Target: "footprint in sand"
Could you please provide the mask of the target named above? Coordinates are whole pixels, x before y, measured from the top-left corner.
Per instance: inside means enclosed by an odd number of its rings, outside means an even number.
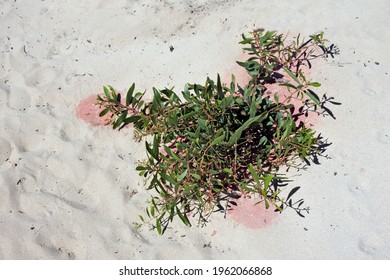
[[[30,75],[26,75],[25,77],[25,81],[26,85],[33,87],[43,87],[51,83],[56,79],[57,73],[55,69],[48,67],[42,67],[37,70]]]
[[[388,255],[384,256],[381,256],[387,258],[389,257],[388,248],[386,248],[386,243],[380,236],[373,232],[369,232],[371,233],[367,234],[360,238],[359,243],[358,241],[358,246],[361,251],[367,255],[372,256],[376,256],[381,255],[381,251],[382,252]]]
[[[9,159],[11,154],[12,150],[11,146],[9,142],[2,138],[0,138],[0,165],[1,165]]]
[[[16,87],[12,87],[14,88],[11,88],[10,93],[8,96],[8,107],[12,109],[22,110],[25,109],[31,105],[31,101],[30,96],[24,89]]]

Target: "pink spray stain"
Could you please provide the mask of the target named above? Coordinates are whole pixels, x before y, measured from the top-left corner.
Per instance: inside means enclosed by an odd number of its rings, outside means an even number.
[[[97,95],[93,95],[81,100],[78,105],[76,109],[76,116],[80,119],[92,125],[93,126],[103,126],[108,125],[111,119],[109,114],[104,115],[106,116],[100,117],[99,115],[102,110],[101,106],[97,105],[96,103],[97,97]]]
[[[236,222],[248,228],[255,229],[264,228],[274,223],[279,216],[279,213],[274,211],[276,209],[271,205],[267,210],[264,203],[255,203],[259,201],[257,201],[243,196],[235,201],[236,205],[233,205],[231,209],[228,212],[228,216]]]

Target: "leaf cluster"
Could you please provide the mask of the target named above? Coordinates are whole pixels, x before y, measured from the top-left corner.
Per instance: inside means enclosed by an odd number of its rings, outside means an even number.
[[[293,188],[284,200],[281,196],[281,190],[288,180],[278,173],[279,167],[285,165],[295,165],[298,160],[314,159],[323,151],[325,146],[320,136],[303,122],[298,122],[298,116],[304,114],[311,110],[317,111],[324,105],[311,88],[320,87],[319,83],[308,80],[300,67],[306,64],[310,66],[313,58],[328,55],[323,34],[313,35],[306,41],[297,39],[290,44],[286,44],[283,35],[257,28],[247,37],[243,35],[240,43],[245,45],[244,51],[249,52],[249,58],[244,62],[237,62],[240,66],[244,67],[251,78],[250,82],[244,86],[237,84],[233,75],[230,84],[223,84],[218,74],[216,81],[207,78],[204,84],[186,84],[180,94],[174,92],[174,88],[161,90],[153,88],[153,101],[146,102],[143,97],[145,93],[135,91],[135,84],[131,85],[124,100],[111,86],[104,87],[104,96],[98,96],[98,102],[103,108],[101,116],[110,113],[113,117],[113,129],[132,124],[139,140],[142,136],[151,135],[151,140],[145,142],[147,159],[136,166],[140,175],[145,177],[148,184],[147,190],[155,190],[146,211],[147,218],[139,216],[143,223],[153,222],[153,225],[161,235],[176,216],[187,226],[191,226],[191,217],[197,217],[200,224],[204,224],[214,211],[227,211],[238,197],[249,194],[257,194],[268,208],[271,204],[278,212],[289,206],[302,216],[302,212],[308,212],[308,208],[302,208],[303,200],[293,202],[291,197],[300,187]],[[275,84],[288,89],[289,94],[284,102],[280,102],[278,92],[268,92],[269,85]],[[302,100],[302,105],[297,112],[295,106],[290,102],[292,98]]]

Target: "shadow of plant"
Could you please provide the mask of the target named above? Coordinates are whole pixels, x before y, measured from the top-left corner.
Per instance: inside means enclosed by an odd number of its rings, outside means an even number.
[[[152,142],[144,141],[148,159],[138,164],[137,169],[146,179],[148,190],[155,190],[146,211],[147,219],[140,215],[142,223],[151,223],[161,235],[176,216],[186,225],[191,226],[190,218],[198,217],[198,224],[204,225],[212,213],[218,211],[226,212],[238,197],[248,194],[259,194],[267,209],[271,204],[280,212],[287,208],[295,210],[298,215],[302,216],[310,210],[303,206],[304,200],[293,201],[292,196],[298,191],[299,187],[292,188],[284,200],[280,195],[282,189],[286,187],[289,179],[278,173],[281,166],[305,168],[312,163],[319,164],[319,159],[330,144],[299,118],[312,113],[334,116],[325,105],[329,103],[336,105],[341,104],[324,95],[321,99],[313,90],[321,85],[317,82],[312,82],[305,75],[301,67],[311,67],[312,60],[321,57],[333,56],[339,50],[333,45],[326,47],[322,33],[313,35],[307,40],[301,40],[300,36],[288,44],[282,34],[257,29],[250,33],[250,37],[242,36],[241,44],[245,45],[244,51],[248,52],[249,58],[244,62],[236,62],[245,68],[251,79],[244,87],[236,83],[233,74],[230,85],[222,84],[218,74],[216,82],[208,77],[204,85],[196,84],[186,84],[180,98],[172,89],[159,90],[153,87],[153,100],[147,103],[143,99],[144,93],[135,91],[135,83],[130,87],[125,100],[110,86],[104,88],[104,96],[98,96],[98,102],[103,108],[101,116],[111,113],[113,118],[112,124],[114,129],[133,124],[135,129],[135,135],[138,140],[147,135],[153,135]],[[288,92],[283,95],[283,102],[280,95],[281,89]]]

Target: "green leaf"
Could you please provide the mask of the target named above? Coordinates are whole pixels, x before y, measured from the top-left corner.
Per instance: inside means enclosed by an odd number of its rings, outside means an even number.
[[[155,209],[156,209],[154,205],[153,204],[150,208],[150,213],[153,218],[155,215]]]
[[[99,95],[97,95],[97,101],[99,102],[103,102],[104,101],[102,97]]]
[[[156,228],[159,235],[162,235],[161,221],[159,217],[157,220],[156,218]]]
[[[125,119],[124,120],[123,122],[127,124],[132,123],[136,123],[140,118],[141,120],[141,116],[137,116],[133,115],[134,116],[131,116]]]
[[[111,108],[109,107],[106,108],[102,111],[100,112],[99,117],[103,117],[105,115],[109,112]]]
[[[264,145],[268,142],[268,138],[266,136],[262,136],[259,141],[259,145],[263,146]]]
[[[274,95],[274,99],[276,103],[279,103],[279,96],[276,92]]]
[[[184,91],[183,89],[182,94],[184,98],[187,102],[191,102],[192,101],[189,90],[188,89],[188,85],[187,83],[184,87]]]
[[[210,169],[209,172],[211,175],[215,175],[220,174],[220,171],[212,169]]]
[[[154,135],[153,142],[153,154],[156,155],[157,158],[155,159],[158,160],[159,150],[159,143],[158,139],[159,140],[157,135]]]
[[[265,194],[263,194],[265,204],[265,208],[268,209],[269,207],[269,203]]]
[[[145,142],[146,148],[148,153],[155,159],[158,160],[158,153],[155,153],[154,149],[153,149],[150,147],[148,142],[146,140]]]
[[[309,96],[309,97],[316,105],[321,106],[318,98],[313,91],[309,90],[306,90],[304,91],[307,96]]]
[[[116,99],[110,98],[112,99],[110,99],[107,101],[116,105],[121,105],[121,103]]]
[[[177,95],[173,90],[173,88],[169,89],[165,88],[164,90],[161,90],[161,94],[162,93],[167,97],[169,98],[169,103],[172,104],[176,103],[180,103],[181,100],[180,99]]]
[[[173,153],[171,149],[165,145],[163,147],[167,154],[171,157],[175,159],[175,160],[183,163],[185,161],[180,158],[174,153]]]
[[[200,118],[199,120],[198,118],[198,125],[202,128],[200,129],[206,130],[207,129],[206,125],[206,121],[205,120]]]
[[[191,225],[190,220],[189,222],[188,218],[185,213],[181,213],[181,212],[177,206],[176,209],[176,213],[177,213],[179,217],[183,222],[186,226],[190,227]]]
[[[320,87],[321,85],[321,84],[317,82],[314,82],[310,83],[311,86],[316,87]]]
[[[179,117],[179,119],[185,119],[191,117],[199,112],[195,111],[191,111],[193,112],[190,112],[186,114]]]
[[[124,111],[118,118],[114,123],[113,125],[113,129],[115,129],[119,127],[124,121],[127,115],[128,111]]]
[[[186,195],[190,194],[193,189],[199,185],[195,183],[196,184],[194,184],[187,186],[184,187],[184,192]]]
[[[210,143],[210,147],[211,147],[218,144],[222,141],[224,140],[225,136],[224,132],[223,135],[220,136],[213,140],[211,144]]]
[[[159,179],[158,180],[157,175],[154,175],[153,182],[154,180],[155,184],[159,187],[159,190],[156,186],[154,187],[159,193],[162,192],[165,196],[169,194],[168,193],[165,189],[165,188],[161,183]],[[152,188],[147,188],[150,189]]]
[[[247,85],[243,93],[245,99],[248,100],[251,98],[252,91],[252,87],[249,85]]]
[[[141,93],[142,92],[137,92],[134,96],[132,100],[131,105],[134,107],[136,107],[136,104],[139,103],[143,96],[144,96],[145,92]],[[137,106],[138,108],[142,106]]]
[[[200,136],[201,129],[202,128],[198,127],[197,128],[195,131],[195,136],[194,134],[195,137],[193,138],[199,138]]]
[[[225,96],[225,97],[222,101],[220,107],[220,109],[224,110],[229,107],[233,105],[234,103],[234,97],[231,95],[227,95],[229,96]]]
[[[108,86],[110,90],[112,98],[113,99],[117,100],[117,95],[115,90],[112,86]]]
[[[160,174],[161,178],[162,178],[167,181],[173,185],[177,186],[178,184],[173,178],[165,173],[162,173]]]
[[[144,166],[140,165],[136,167],[136,170],[139,171],[147,170],[148,169]]]
[[[240,139],[242,132],[254,123],[257,123],[262,121],[267,118],[268,112],[263,112],[262,114],[252,118],[248,119],[243,125],[238,128],[230,138],[228,144],[230,146],[236,143]]]
[[[252,175],[253,178],[258,186],[260,186],[260,179],[252,164],[249,164],[249,170]]]
[[[221,79],[220,81],[220,76],[218,73],[217,78],[217,90],[218,96],[221,100],[222,99],[224,98],[224,94],[222,88]]]
[[[152,103],[153,108],[157,108],[161,107],[162,103],[162,101],[161,94],[159,90],[153,87],[153,99]]]
[[[151,216],[149,212],[149,210],[150,209],[146,208],[146,213],[149,218],[151,218]]]
[[[133,98],[133,94],[135,87],[135,83],[133,83],[129,89],[126,96],[126,106],[129,106],[132,102]]]
[[[237,97],[236,99],[235,97],[235,103],[236,103],[241,106],[242,104],[243,106],[244,101],[243,103],[243,99]]]
[[[250,118],[253,118],[256,114],[257,110],[256,103],[256,96],[254,95],[252,95],[251,106],[250,104],[250,109],[249,114],[250,112]]]
[[[295,81],[299,84],[301,84],[299,79],[292,73],[290,69],[286,68],[283,68],[286,73]]]
[[[109,89],[108,88],[104,86],[103,88],[105,95],[107,99],[111,99],[111,95]]]
[[[260,64],[256,61],[252,61],[248,60],[245,64],[245,68],[250,76],[255,77],[259,74]]]
[[[223,171],[224,172],[226,173],[233,174],[233,171],[229,168],[224,168]]]
[[[169,220],[172,222],[175,212],[175,207],[174,203],[170,203],[167,207],[167,211],[169,212]]]
[[[197,174],[193,173],[191,173],[191,176],[194,177],[194,178],[199,180],[200,178],[201,180],[201,176]]]
[[[272,174],[267,174],[266,176],[265,174],[264,183],[264,192],[267,192],[268,189],[270,184],[274,177]]]
[[[235,82],[236,84],[235,79],[235,77],[232,73],[231,77],[230,90],[231,93],[235,93]]]
[[[185,169],[184,172],[183,172],[177,177],[177,181],[179,182],[183,180],[186,176],[188,171],[188,169]]]
[[[253,40],[253,38],[246,38],[244,34],[242,34],[242,36],[243,40],[238,43],[243,44],[247,44],[252,42]]]
[[[269,31],[267,32],[266,33],[266,34],[260,37],[260,42],[263,43],[272,37],[276,32],[277,31]]]
[[[245,64],[246,66],[245,62],[236,61],[236,63],[240,66],[245,68]]]
[[[195,91],[196,96],[200,96],[200,91],[203,87],[202,86],[198,84],[194,84],[193,87],[194,93]]]
[[[240,189],[242,189],[249,192],[256,192],[256,190],[254,188],[243,185],[242,186],[241,184]]]
[[[304,82],[306,82],[306,78],[302,71],[303,70],[299,70],[299,75]]]

